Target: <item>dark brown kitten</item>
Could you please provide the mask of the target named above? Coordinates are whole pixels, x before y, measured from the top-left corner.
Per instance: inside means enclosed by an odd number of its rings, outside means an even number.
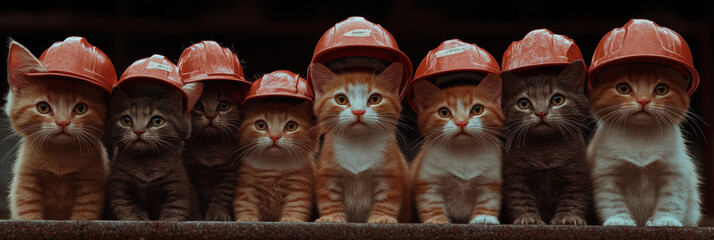
[[[507,135],[507,154],[503,169],[504,182],[503,187],[506,216],[515,224],[534,224],[585,225],[587,215],[591,208],[591,195],[590,170],[585,157],[586,143],[583,131],[589,108],[589,103],[583,92],[583,85],[586,75],[586,69],[581,61],[576,61],[565,67],[547,67],[516,73],[506,72],[502,73],[504,94],[502,105],[506,118],[505,122]]]
[[[182,114],[182,95],[177,91],[170,92],[161,98],[143,97],[129,97],[122,90],[115,88],[112,95],[107,126],[110,140],[114,153],[107,182],[107,196],[111,213],[119,220],[150,220],[183,221],[195,218],[197,206],[195,196],[182,163],[182,143],[188,136],[190,127],[188,121]]]
[[[238,99],[243,99],[244,90],[234,83],[217,81],[205,82],[201,97],[191,112],[192,135],[186,143],[186,150],[184,154],[184,162],[190,179],[198,194],[200,210],[204,220],[215,221],[230,221],[234,219],[232,206],[240,161],[234,150],[237,145],[237,132],[239,127],[241,103]]]

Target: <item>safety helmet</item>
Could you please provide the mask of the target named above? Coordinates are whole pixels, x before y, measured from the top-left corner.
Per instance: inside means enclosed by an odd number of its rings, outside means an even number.
[[[184,101],[184,109],[188,111],[188,97],[186,92],[182,89],[183,85],[179,76],[179,72],[178,67],[165,57],[159,54],[155,54],[150,57],[141,59],[136,61],[127,68],[122,75],[117,83],[117,87],[121,88],[125,88],[130,85],[146,83],[157,83],[170,88],[178,90],[182,93]]]
[[[268,97],[286,97],[306,100],[312,103],[314,100],[314,94],[307,84],[307,80],[290,71],[284,70],[278,70],[265,75],[251,84],[251,87],[246,97],[244,98],[243,103],[251,99],[260,99]]]
[[[417,68],[414,79],[409,82],[407,93],[407,100],[414,111],[418,111],[415,103],[414,86],[418,81],[425,80],[430,80],[435,77],[449,73],[462,72],[472,72],[499,75],[500,69],[498,63],[490,53],[474,44],[466,43],[458,39],[452,39],[443,42],[435,49],[431,50],[421,62]]]
[[[591,92],[595,86],[594,79],[598,72],[606,67],[624,63],[639,62],[651,62],[664,64],[673,67],[681,72],[685,75],[691,78],[688,88],[688,94],[691,95],[697,88],[700,82],[700,77],[693,64],[693,60],[690,49],[684,39],[674,31],[668,28],[659,26],[655,23],[649,20],[643,19],[632,19],[622,27],[614,29],[605,35],[599,43],[593,55],[592,63],[589,69],[588,84],[588,90]]]
[[[338,23],[333,27],[326,31],[320,39],[315,49],[311,63],[320,63],[324,64],[334,61],[347,58],[347,62],[364,65],[361,67],[380,68],[375,70],[382,70],[390,64],[394,62],[402,63],[404,71],[402,81],[400,87],[400,98],[403,98],[407,83],[412,78],[413,70],[412,64],[407,55],[400,51],[395,39],[386,29],[379,25],[371,22],[362,17],[355,16]],[[311,89],[313,88],[310,77],[310,70],[308,67],[308,83]],[[380,67],[379,61],[372,61],[376,59],[386,62]],[[334,71],[335,69],[327,64],[329,68]]]
[[[580,50],[573,40],[563,35],[555,34],[547,29],[538,29],[530,31],[522,40],[513,42],[504,53],[502,64],[502,71],[518,71],[530,69],[537,67],[552,66],[567,65],[577,60],[582,60],[583,58]]]
[[[44,51],[38,60],[46,67],[48,71],[27,73],[28,76],[60,76],[73,78],[85,81],[97,86],[109,93],[111,93],[112,88],[117,81],[117,77],[114,66],[108,57],[99,49],[89,43],[85,38],[73,36],[67,38],[63,41],[54,43],[51,47]]]
[[[250,82],[246,81],[244,75],[242,67],[238,58],[230,49],[221,47],[216,41],[202,41],[191,46],[185,49],[179,58],[178,65],[180,75],[183,84],[200,81],[213,80],[227,80],[234,81],[245,84],[250,84]]]

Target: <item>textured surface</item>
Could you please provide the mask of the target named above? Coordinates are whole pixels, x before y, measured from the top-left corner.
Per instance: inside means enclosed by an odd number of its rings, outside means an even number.
[[[655,228],[633,227],[606,227],[594,226],[582,227],[560,226],[514,226],[510,225],[482,226],[456,224],[446,225],[402,224],[328,224],[306,223],[265,223],[203,222],[138,222],[104,221],[81,222],[65,221],[0,221],[0,238],[5,239],[155,239],[271,239],[342,239],[346,238],[359,239],[462,239],[470,238],[487,239],[509,238],[522,239],[689,239],[714,239],[714,228]]]

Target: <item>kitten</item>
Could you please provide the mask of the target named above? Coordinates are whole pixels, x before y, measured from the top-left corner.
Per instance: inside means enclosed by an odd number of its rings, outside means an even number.
[[[591,195],[590,170],[585,158],[586,143],[583,131],[588,112],[588,100],[584,94],[582,87],[587,73],[582,61],[578,60],[564,67],[560,72],[558,67],[546,67],[518,73],[502,72],[504,93],[502,106],[506,117],[505,125],[507,136],[507,154],[503,169],[504,185],[504,201],[507,214],[515,224],[543,224],[547,223],[561,225],[586,225],[586,217],[591,207]]]
[[[94,220],[100,218],[103,206],[104,196],[103,191],[107,168],[107,156],[101,140],[105,121],[107,96],[103,90],[91,84],[75,79],[60,77],[30,77],[24,73],[48,71],[25,47],[11,40],[8,61],[8,78],[12,88],[8,95],[5,110],[13,130],[21,136],[9,196],[11,220],[37,220],[42,219],[65,220]]]
[[[600,216],[606,226],[696,226],[701,218],[700,197],[698,190],[699,181],[694,164],[688,152],[679,126],[686,117],[689,106],[689,97],[687,93],[687,78],[673,68],[658,63],[631,63],[608,68],[597,75],[596,81],[599,85],[594,90],[591,97],[593,114],[598,121],[597,129],[587,151],[588,158],[593,166],[592,176],[595,190],[595,202]]]
[[[182,95],[177,91],[172,91],[162,97],[129,97],[120,88],[115,88],[111,97],[109,119],[107,123],[110,141],[114,148],[114,152],[107,184],[107,196],[111,211],[118,220],[152,220],[183,221],[193,219],[197,211],[195,196],[182,162],[182,146],[189,133],[190,127],[189,123],[182,113]]]
[[[266,100],[252,100],[244,106],[239,142],[243,150],[242,165],[240,169],[238,184],[235,191],[236,197],[234,203],[235,216],[238,221],[263,221],[304,222],[309,221],[314,199],[314,176],[315,166],[313,155],[318,145],[318,138],[312,130],[313,124],[312,102],[291,100],[286,98]]]
[[[501,201],[501,143],[498,137],[504,120],[500,102],[501,88],[501,79],[496,75],[489,75],[477,86],[455,86],[441,90],[427,81],[418,82],[415,86],[416,104],[419,111],[419,128],[426,141],[411,167],[412,185],[419,217],[423,223],[448,223],[452,222],[465,223],[499,224],[498,217]]]
[[[190,83],[186,85],[199,84],[204,84],[201,96],[191,112],[192,135],[186,143],[186,148],[184,152],[184,163],[190,179],[197,192],[202,219],[210,221],[229,221],[233,219],[233,212],[232,205],[239,164],[238,157],[235,153],[234,149],[237,144],[237,135],[240,119],[240,107],[245,91],[238,87],[234,82],[208,81],[201,83]]]
[[[348,72],[337,75],[321,64],[311,65],[311,75],[316,94],[315,111],[319,124],[320,132],[324,134],[324,142],[317,166],[316,184],[317,203],[320,217],[316,222],[347,222],[396,223],[398,216],[403,222],[410,218],[411,211],[401,209],[407,205],[410,197],[407,164],[399,149],[395,135],[400,114],[401,106],[398,95],[403,72],[401,63],[393,63],[380,74],[361,72]]]

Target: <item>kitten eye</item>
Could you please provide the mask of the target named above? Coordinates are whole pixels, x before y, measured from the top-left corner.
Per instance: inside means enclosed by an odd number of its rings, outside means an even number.
[[[479,115],[479,114],[483,113],[484,109],[482,105],[478,104],[474,106],[473,106],[471,110],[471,114],[475,115]]]
[[[289,131],[295,131],[297,129],[298,125],[297,123],[293,121],[289,121],[286,125],[286,129]]]
[[[219,108],[219,110],[223,111],[227,111],[230,107],[230,103],[229,103],[225,101],[221,101],[218,106]]]
[[[194,110],[201,110],[203,109],[203,105],[200,101],[198,102],[194,105],[193,111]]]
[[[267,128],[267,123],[264,121],[260,120],[255,123],[255,126],[257,130],[266,130]]]
[[[130,126],[132,124],[132,120],[128,115],[127,117],[126,115],[121,117],[120,122],[123,126]]]
[[[382,96],[379,94],[372,94],[369,98],[369,103],[372,104],[377,104],[382,101]]]
[[[449,109],[445,107],[443,107],[438,110],[438,112],[439,116],[443,118],[447,118],[451,116],[451,113]]]
[[[48,103],[44,102],[41,102],[36,105],[36,107],[37,111],[43,114],[46,114],[51,112],[52,111],[51,108]]]
[[[621,83],[616,86],[618,93],[623,94],[627,94],[631,92],[631,88],[628,84],[624,83]]]
[[[73,112],[78,115],[80,115],[86,113],[88,109],[87,105],[83,103],[80,103],[74,106]]]
[[[522,98],[520,99],[519,99],[517,104],[519,108],[523,109],[527,109],[531,106],[531,102],[528,99]]]
[[[551,102],[553,105],[558,106],[563,104],[565,100],[565,97],[563,95],[557,94],[552,97]]]
[[[156,117],[152,117],[150,121],[153,126],[158,127],[164,124],[165,122],[165,121],[162,117],[154,116]]]
[[[340,94],[335,97],[335,99],[336,103],[340,105],[344,105],[348,103],[347,97],[343,94]]]
[[[655,93],[659,95],[663,95],[667,94],[669,89],[667,85],[665,84],[658,84],[655,88]]]

